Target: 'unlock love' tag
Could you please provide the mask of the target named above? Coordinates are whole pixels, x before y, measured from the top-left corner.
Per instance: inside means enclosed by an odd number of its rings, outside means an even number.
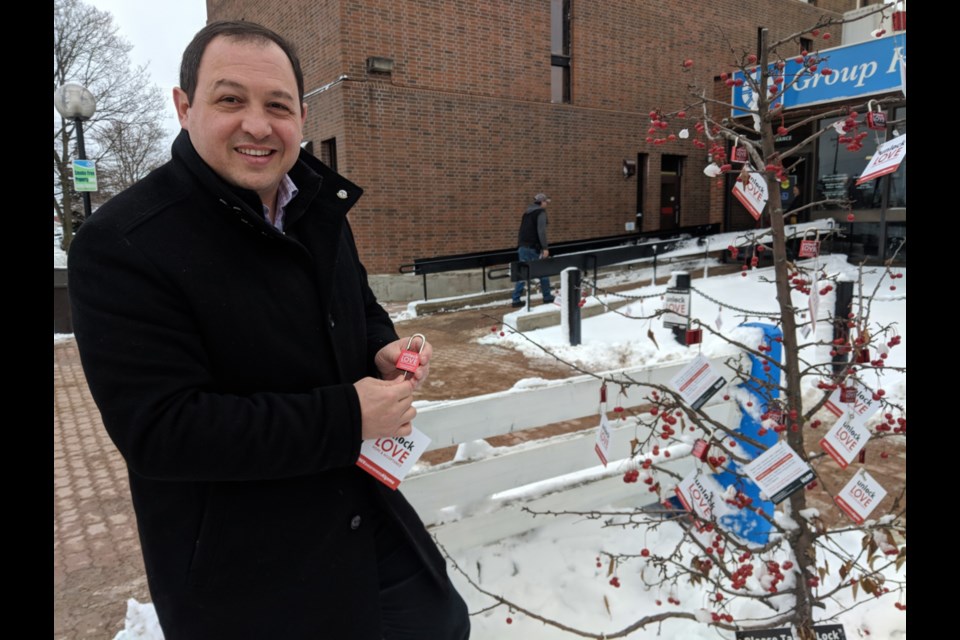
[[[396,489],[428,447],[431,439],[414,427],[410,435],[391,438],[380,438],[373,440],[364,440],[361,446],[361,450],[357,465],[372,475],[378,480],[392,489]]]

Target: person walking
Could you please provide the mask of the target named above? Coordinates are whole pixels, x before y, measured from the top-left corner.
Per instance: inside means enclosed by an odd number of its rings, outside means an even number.
[[[413,393],[428,377],[433,347],[424,342],[419,367],[409,379],[394,366],[405,344],[371,290],[346,215],[363,191],[300,148],[306,112],[302,68],[292,45],[273,31],[251,22],[213,22],[199,31],[184,52],[174,103],[182,128],[167,163],[102,206],[79,230],[69,256],[69,284],[76,340],[87,379],[107,431],[126,461],[149,590],[166,639],[349,638],[353,640],[468,639],[470,626],[466,605],[448,578],[443,556],[408,500],[356,466],[364,440],[410,435],[414,416]]]
[[[546,208],[551,199],[544,193],[539,193],[534,196],[534,202],[524,211],[518,235],[518,257],[521,262],[530,262],[549,257],[550,253],[547,238],[547,217]],[[541,291],[545,305],[551,303],[556,299],[551,290],[549,277],[544,276],[540,278]],[[512,306],[516,308],[524,305],[522,298],[524,291],[525,281],[520,279],[515,286],[512,297]]]

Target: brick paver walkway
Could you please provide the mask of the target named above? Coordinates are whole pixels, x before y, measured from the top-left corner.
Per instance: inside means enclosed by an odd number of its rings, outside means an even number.
[[[74,340],[70,339],[54,346],[54,639],[112,638],[123,626],[127,597],[134,597],[143,602],[149,599],[124,461],[109,439],[88,389]]]

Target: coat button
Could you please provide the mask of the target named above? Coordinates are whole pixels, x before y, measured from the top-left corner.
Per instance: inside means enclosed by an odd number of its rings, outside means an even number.
[[[362,521],[361,516],[355,515],[351,520],[350,524],[351,530],[357,530],[360,526]]]
[[[347,199],[348,195],[346,190],[340,189],[337,193],[337,197],[342,200]]]

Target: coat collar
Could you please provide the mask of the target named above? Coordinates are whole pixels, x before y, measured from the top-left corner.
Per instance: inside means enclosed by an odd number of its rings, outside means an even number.
[[[364,192],[360,187],[338,174],[314,157],[301,149],[299,158],[289,174],[299,190],[298,194],[287,206],[286,224],[291,227],[310,207],[316,198],[320,197],[326,211],[339,218],[345,215]],[[198,154],[192,144],[187,130],[182,130],[173,143],[172,152],[173,159],[181,162],[206,190],[234,209],[246,216],[267,224],[263,218],[261,200],[256,192],[229,184],[216,174]]]

